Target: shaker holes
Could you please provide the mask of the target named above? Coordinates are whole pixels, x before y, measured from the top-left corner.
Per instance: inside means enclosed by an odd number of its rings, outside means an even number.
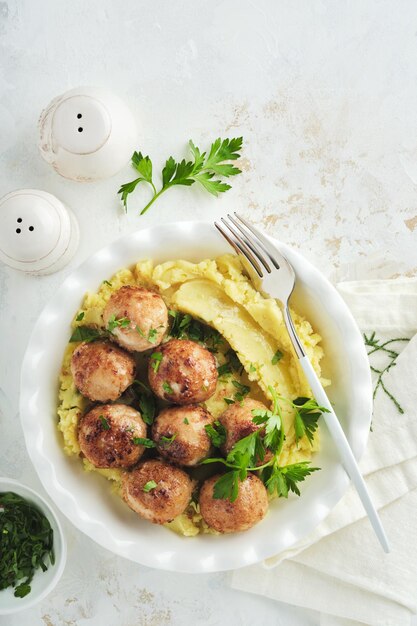
[[[21,229],[19,228],[17,228],[16,231],[16,233],[20,234],[21,233]]]
[[[78,132],[81,132],[79,133],[83,132],[83,128],[81,127],[79,127],[78,130]]]
[[[82,114],[80,113],[78,113],[77,116],[78,119],[81,119],[82,118]]]
[[[34,227],[33,226],[29,226],[29,231],[32,231],[30,232],[34,231]]]
[[[22,221],[22,218],[18,218],[17,221],[19,223],[23,222]]]

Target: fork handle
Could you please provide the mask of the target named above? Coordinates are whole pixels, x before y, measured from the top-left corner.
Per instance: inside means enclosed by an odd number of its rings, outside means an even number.
[[[389,544],[379,516],[373,504],[364,480],[345,434],[326,393],[297,335],[288,307],[283,308],[283,315],[285,323],[299,361],[315,398],[318,403],[330,412],[323,413],[323,417],[340,456],[343,466],[355,487],[377,537],[386,553],[390,552]]]
[[[322,416],[326,424],[340,456],[343,465],[354,485],[375,532],[385,552],[389,554],[390,550],[389,543],[377,511],[372,501],[368,490],[348,441],[323,387],[307,356],[303,355],[299,360],[317,403],[329,410],[328,414],[323,412]]]

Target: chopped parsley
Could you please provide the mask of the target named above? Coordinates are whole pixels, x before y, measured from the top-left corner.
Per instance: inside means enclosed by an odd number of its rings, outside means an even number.
[[[183,421],[184,424],[189,425],[189,421],[187,417],[185,417]]]
[[[159,440],[159,444],[166,448],[170,446],[176,438],[177,437],[177,433],[176,433],[171,436],[161,436]]]
[[[173,392],[173,390],[169,383],[166,381],[164,381],[162,385],[163,390],[167,393],[170,394],[174,393]]]
[[[141,445],[147,448],[155,448],[156,446],[155,442],[148,438],[147,438],[136,437],[132,438],[132,443],[135,445]]]
[[[157,483],[153,480],[149,480],[145,485],[144,484],[143,491],[147,493],[156,488],[157,487]]]
[[[205,425],[205,430],[210,439],[212,443],[215,447],[219,447],[225,443],[226,439],[226,431],[225,427],[221,424],[219,420],[215,420],[212,424]]]
[[[271,362],[274,366],[276,364],[283,358],[284,354],[279,350],[277,350],[273,357],[272,356]]]
[[[87,326],[79,326],[74,329],[69,341],[70,343],[77,342],[88,342],[93,341],[100,338],[104,336],[102,332],[99,329]]]
[[[160,365],[162,361],[163,355],[161,352],[155,352],[151,354],[150,359],[151,366],[154,372],[157,373],[159,369]]]
[[[125,317],[118,318],[113,314],[109,319],[107,326],[107,330],[111,333],[117,328],[126,328],[130,326],[131,325],[131,321],[129,318]]]
[[[10,587],[14,587],[14,597],[23,598],[31,591],[31,582],[37,570],[41,568],[44,573],[48,569],[47,560],[52,566],[55,562],[53,546],[53,530],[48,519],[38,507],[15,493],[11,492],[2,492],[0,496],[0,590]]]
[[[108,430],[110,429],[110,425],[106,418],[105,419],[104,415],[100,415],[99,418],[100,421],[104,430]]]
[[[109,281],[108,280],[104,280],[103,283],[104,284],[110,287],[112,286],[112,283]]]
[[[78,322],[83,320],[85,314],[82,310],[81,313],[80,311],[76,317],[76,321]]]

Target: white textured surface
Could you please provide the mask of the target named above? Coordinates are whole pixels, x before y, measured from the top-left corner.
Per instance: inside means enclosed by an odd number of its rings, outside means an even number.
[[[148,2],[141,1],[79,0],[0,1],[0,195],[21,187],[40,187],[54,194],[73,208],[81,224],[81,246],[71,265],[57,275],[31,279],[3,267],[0,271],[0,383],[12,406],[1,422],[0,471],[38,487],[27,457],[16,417],[20,363],[31,328],[40,310],[69,271],[92,252],[120,235],[144,225],[175,219],[213,219],[230,208],[239,209],[286,242],[300,248],[325,274],[341,276],[345,264],[365,260],[371,274],[381,256],[390,263],[391,274],[415,274],[417,270],[417,69],[417,5],[410,0],[401,2],[360,0],[349,2],[255,0]],[[215,135],[245,135],[244,174],[233,181],[233,189],[217,201],[194,189],[173,189],[144,217],[139,220],[135,211],[148,197],[145,190],[137,194],[127,218],[119,208],[114,191],[132,175],[128,170],[102,183],[82,185],[61,179],[38,157],[36,127],[39,113],[52,97],[76,85],[93,83],[112,88],[124,97],[138,118],[142,134],[141,149],[151,155],[158,170],[169,153],[181,157],[188,137],[204,147]],[[224,588],[225,575],[185,576],[155,572],[113,557],[67,527],[70,553],[68,568],[55,593],[38,607],[7,622],[8,626],[114,625],[217,624],[286,624],[290,626],[317,624],[316,617]]]

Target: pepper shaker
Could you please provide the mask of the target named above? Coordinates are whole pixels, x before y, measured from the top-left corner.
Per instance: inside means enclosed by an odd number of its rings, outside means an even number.
[[[0,200],[0,218],[1,222],[0,237],[0,260],[11,267],[32,275],[50,274],[63,268],[73,256],[78,246],[79,238],[78,224],[72,212],[53,195],[44,191],[31,189],[24,189],[9,193]]]
[[[122,169],[129,161],[137,145],[137,128],[135,120],[129,109],[119,97],[101,88],[91,87],[81,87],[71,90],[55,98],[41,113],[39,124],[40,139],[39,148],[42,156],[63,177],[78,181],[94,181],[112,176]]]

